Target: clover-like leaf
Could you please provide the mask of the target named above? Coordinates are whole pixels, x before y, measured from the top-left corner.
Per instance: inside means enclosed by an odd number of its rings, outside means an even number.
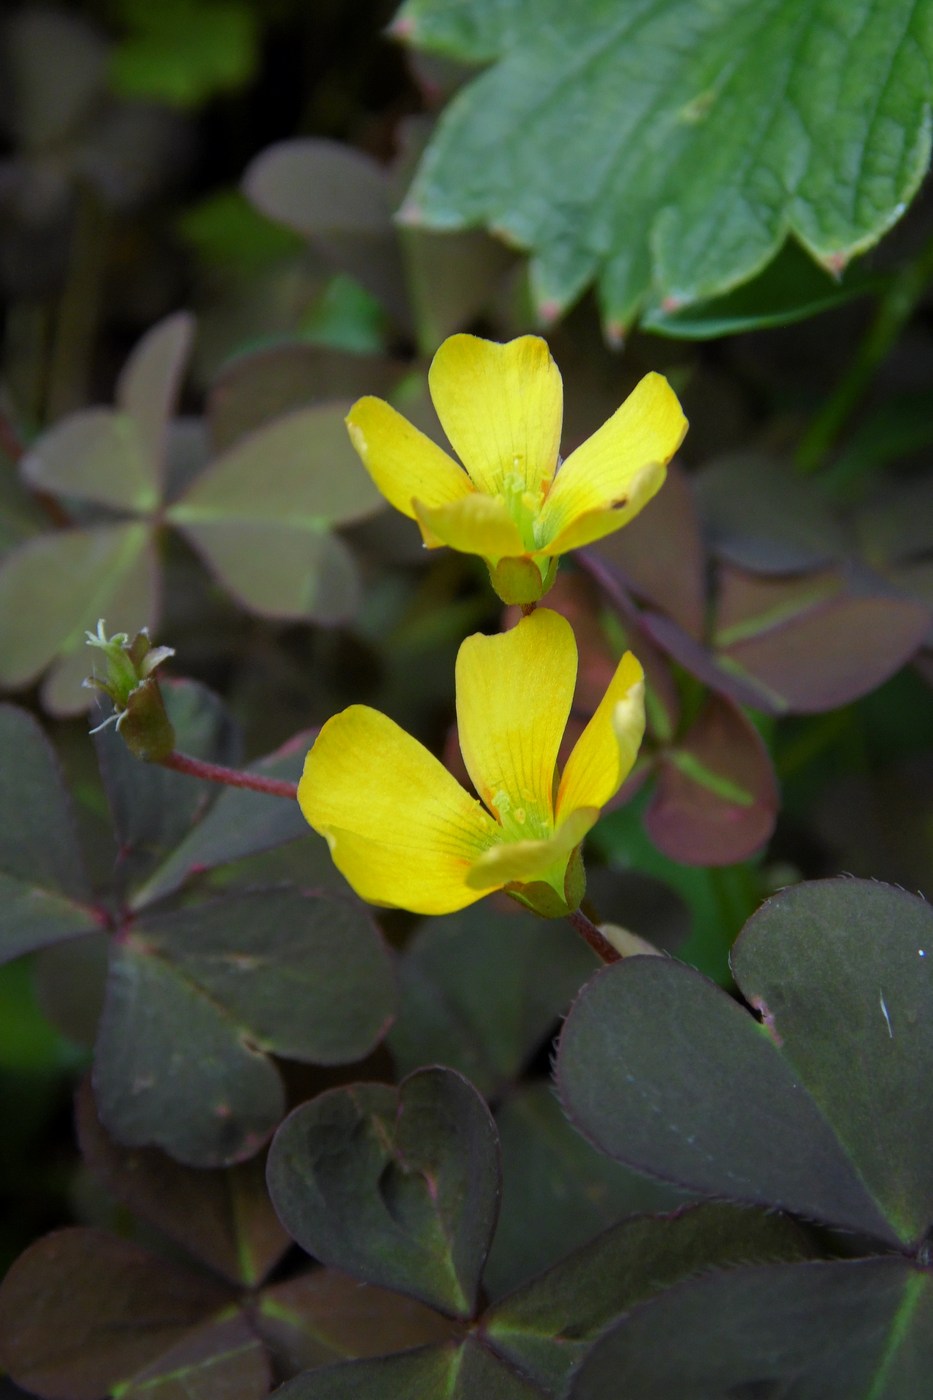
[[[657,780],[645,814],[645,826],[658,848],[677,861],[703,866],[726,865],[746,859],[766,842],[773,831],[778,808],[777,782],[768,752],[757,730],[734,703],[725,697],[711,695],[685,734],[675,743],[660,749],[655,760]]]
[[[63,530],[37,536],[7,555],[0,566],[0,684],[13,688],[30,684],[59,656],[69,669],[68,685],[55,687],[56,710],[61,713],[74,713],[90,704],[89,694],[80,688],[80,680],[89,670],[85,648],[85,632],[104,614],[115,627],[132,632],[153,621],[155,609],[154,563],[148,527],[140,522]]]
[[[537,1383],[544,1395],[563,1395],[566,1378],[605,1327],[624,1310],[699,1272],[723,1269],[740,1261],[796,1259],[808,1253],[801,1231],[784,1219],[759,1211],[708,1203],[665,1216],[635,1216],[609,1229],[494,1306],[483,1320],[486,1336],[499,1353]]]
[[[94,1085],[102,1121],[118,1140],[128,1146],[158,1145],[182,1162],[207,1168],[253,1156],[283,1115],[285,1101],[282,1082],[268,1055],[273,1053],[313,1063],[334,1064],[363,1058],[384,1034],[394,1009],[394,988],[387,953],[367,913],[351,904],[284,888],[253,891],[164,913],[145,912],[113,944],[107,997],[96,1046]]]
[[[395,31],[420,46],[491,66],[453,99],[438,127],[408,198],[409,217],[443,229],[485,224],[532,251],[532,274],[537,305],[553,316],[597,279],[606,321],[617,330],[629,325],[646,304],[679,305],[707,299],[748,280],[774,258],[789,233],[828,268],[837,269],[880,238],[915,195],[928,165],[931,38],[926,7],[904,0],[852,0],[840,25],[834,0],[736,1],[705,8],[685,0],[620,5],[604,0],[569,7],[550,0],[544,9],[490,0],[456,8],[437,0],[405,0]],[[866,86],[880,70],[888,76],[872,104],[864,101]]]
[[[658,959],[632,958],[596,976],[581,995],[563,1030],[557,1072],[565,1105],[578,1127],[609,1155],[703,1194],[770,1205],[876,1237],[891,1246],[918,1249],[930,1223],[931,1155],[922,1117],[915,1112],[933,1065],[932,966],[933,912],[923,901],[892,888],[859,881],[826,881],[791,888],[770,900],[750,921],[735,950],[735,976],[765,1025],[686,966]]]
[[[265,424],[238,440],[200,474],[178,502],[170,506],[167,516],[188,537],[222,581],[246,606],[267,616],[338,621],[352,614],[357,602],[356,570],[346,546],[329,532],[332,526],[358,520],[380,509],[383,501],[350,445],[343,419],[346,407],[330,404],[297,409]]]
[[[268,1168],[270,1193],[284,1224],[304,1249],[322,1261],[370,1282],[397,1289],[457,1317],[469,1318],[475,1308],[481,1273],[495,1225],[499,1191],[498,1145],[494,1123],[483,1101],[468,1081],[453,1070],[436,1068],[417,1071],[395,1089],[381,1084],[358,1084],[329,1091],[294,1111],[278,1130],[271,1149]]]
[[[670,1209],[684,1202],[684,1194],[623,1167],[595,1151],[569,1124],[550,1085],[539,1081],[518,1088],[509,1095],[496,1115],[503,1160],[503,1195],[498,1226],[483,1281],[494,1298],[522,1284],[624,1217],[640,1212]]]
[[[929,1277],[895,1256],[848,1261],[819,1261],[740,1268],[684,1283],[629,1313],[600,1340],[584,1360],[568,1392],[568,1400],[644,1400],[661,1395],[676,1395],[679,1400],[709,1400],[712,1396],[793,1395],[796,1400],[920,1400],[927,1388],[933,1293]]]
[[[25,712],[7,705],[0,707],[0,811],[5,815],[0,825],[0,892],[4,913],[0,944],[0,961],[101,928],[101,917],[93,907],[72,818],[69,799],[54,753],[36,721]]]
[[[19,1384],[48,1399],[97,1400],[188,1336],[191,1330],[229,1302],[230,1294],[218,1282],[175,1263],[160,1260],[137,1245],[98,1229],[72,1228],[45,1235],[16,1260],[0,1285],[0,1362]]]
[[[434,1346],[376,1359],[351,1362],[322,1368],[295,1378],[277,1393],[277,1400],[410,1400],[415,1396],[420,1400],[494,1400],[541,1400],[547,1394],[492,1353],[476,1338],[469,1337],[460,1345]]]
[[[510,914],[497,911],[486,903],[450,916],[425,921],[400,962],[400,1013],[388,1042],[402,1073],[435,1061],[459,1070],[487,1094],[495,1094],[515,1079],[596,965],[594,955],[561,924],[531,920],[523,913]]]
[[[290,1242],[272,1209],[265,1186],[263,1160],[258,1157],[224,1170],[206,1171],[184,1166],[156,1148],[125,1148],[108,1135],[99,1120],[89,1081],[85,1079],[76,1096],[76,1124],[84,1162],[118,1202],[173,1240],[177,1245],[229,1281],[256,1287],[284,1253]]]

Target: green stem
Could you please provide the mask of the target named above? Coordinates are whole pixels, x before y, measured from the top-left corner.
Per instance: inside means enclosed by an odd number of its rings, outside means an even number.
[[[601,960],[607,964],[621,960],[621,955],[615,947],[603,936],[597,925],[584,914],[581,908],[567,915],[568,921]]]
[[[260,775],[207,762],[177,751],[173,751],[159,761],[161,766],[204,780],[284,798],[293,801],[297,800],[297,785],[290,781],[264,777]]]
[[[859,407],[867,387],[898,339],[933,276],[933,239],[916,258],[898,271],[880,300],[873,319],[859,345],[844,377],[805,433],[797,453],[797,468],[802,475],[810,475],[818,471],[851,416]]]

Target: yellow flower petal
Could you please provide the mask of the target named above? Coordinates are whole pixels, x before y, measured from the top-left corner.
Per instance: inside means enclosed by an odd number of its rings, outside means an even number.
[[[562,464],[537,521],[535,533],[540,551],[552,555],[591,542],[619,527],[639,511],[663,484],[666,466],[683,439],[688,425],[676,396],[662,375],[654,373],[645,376],[613,416]]]
[[[577,665],[577,651],[572,629],[564,618],[551,610],[538,609],[509,631],[492,637],[474,635],[462,643],[456,662],[456,688],[460,746],[468,772],[482,800],[501,821],[508,839],[542,839],[552,835],[553,791],[557,754],[572,703]]]
[[[382,495],[399,511],[415,519],[414,498],[434,508],[457,500],[472,493],[472,486],[464,471],[446,453],[386,402],[374,397],[365,397],[356,402],[348,415],[346,421],[352,443]]]
[[[435,355],[429,374],[430,393],[446,435],[478,489],[491,495],[506,489],[511,477],[514,490],[538,492],[553,476],[558,458],[562,417],[562,380],[544,339],[528,335],[503,344],[460,333],[446,340]]]
[[[430,547],[445,544],[461,552],[479,555],[496,564],[501,558],[519,556],[526,552],[519,530],[502,499],[473,492],[464,499],[433,507],[416,498],[414,512],[420,526],[425,543]]]
[[[596,822],[600,814],[598,808],[577,809],[555,834],[547,839],[509,842],[490,848],[479,857],[468,874],[467,882],[470,887],[488,892],[513,883],[529,883],[542,880],[550,873],[557,871],[558,881],[562,881],[567,859]]]
[[[366,901],[427,914],[454,912],[480,897],[466,881],[470,869],[481,854],[502,837],[497,825],[432,754],[385,715],[365,706],[353,706],[327,721],[308,755],[297,796],[308,823],[328,840],[334,862],[357,892]]]
[[[556,806],[558,827],[572,818],[576,811],[603,807],[619,789],[633,766],[645,730],[644,675],[642,667],[632,653],[627,652],[621,660],[604,696],[570,754],[560,782]]]

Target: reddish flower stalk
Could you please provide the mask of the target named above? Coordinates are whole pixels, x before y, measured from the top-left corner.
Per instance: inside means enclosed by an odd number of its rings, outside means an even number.
[[[175,750],[158,761],[164,767],[208,781],[250,790],[292,800],[297,800],[297,785],[290,781],[272,778],[204,761]]]

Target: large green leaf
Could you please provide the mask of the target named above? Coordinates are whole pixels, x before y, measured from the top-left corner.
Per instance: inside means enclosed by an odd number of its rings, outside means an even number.
[[[406,0],[396,30],[417,45],[492,66],[456,96],[440,122],[408,198],[409,217],[439,228],[484,224],[531,250],[536,301],[554,315],[596,278],[609,325],[622,329],[648,300],[671,308],[720,294],[750,278],[774,257],[790,232],[820,261],[834,269],[876,242],[901,214],[925,175],[930,149],[929,101],[933,29],[929,0],[727,0],[712,6],[685,0],[594,0],[571,6],[552,0],[532,7],[519,0],[482,0],[452,7],[443,0]]]
[[[416,1071],[396,1089],[381,1084],[358,1084],[330,1091],[295,1110],[277,1132],[269,1156],[269,1189],[282,1221],[303,1248],[323,1262],[377,1284],[398,1289],[458,1317],[470,1317],[475,1309],[480,1277],[496,1221],[500,1181],[496,1131],[486,1105],[469,1082],[453,1070],[435,1068]]]
[[[52,749],[36,721],[24,711],[5,705],[0,707],[0,900],[4,912],[0,936],[0,962],[36,948],[100,928],[100,918],[90,906],[90,894],[73,825],[69,798]]]
[[[716,1400],[728,1396],[792,1397],[796,1400],[921,1400],[928,1394],[932,1354],[933,1294],[928,1277],[897,1257],[778,1265],[738,1269],[682,1284],[628,1315],[597,1344],[579,1368],[568,1400],[648,1400],[667,1395],[683,1400]]]
[[[582,993],[564,1028],[557,1070],[565,1105],[578,1126],[610,1156],[708,1195],[758,1202],[870,1234],[897,1246],[918,1248],[930,1221],[930,1142],[920,1105],[933,1065],[932,911],[925,902],[890,887],[859,881],[826,881],[792,888],[775,897],[750,921],[734,956],[736,978],[764,1024],[684,965],[635,957],[598,974]]]
[[[283,888],[253,891],[167,913],[140,915],[114,944],[106,1003],[97,1042],[94,1081],[102,1121],[119,1141],[129,1145],[157,1144],[181,1161],[200,1166],[217,1166],[253,1155],[284,1112],[284,1090],[268,1052],[314,1063],[333,1064],[362,1059],[382,1037],[394,1011],[394,987],[387,953],[368,915],[355,905]]]

